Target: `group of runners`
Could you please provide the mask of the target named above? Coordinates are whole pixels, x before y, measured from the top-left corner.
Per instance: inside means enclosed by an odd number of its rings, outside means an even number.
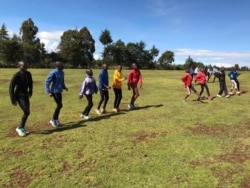
[[[82,99],[84,95],[87,100],[87,104],[80,116],[81,117],[86,120],[92,119],[89,114],[93,106],[92,94],[99,92],[100,94],[100,100],[97,107],[95,111],[98,115],[103,114],[107,112],[106,107],[107,103],[109,99],[109,89],[113,88],[115,96],[113,112],[120,112],[120,104],[122,97],[122,82],[127,79],[128,90],[132,90],[132,94],[131,99],[129,105],[128,104],[129,109],[135,109],[135,101],[139,96],[138,83],[141,88],[142,86],[142,76],[137,64],[133,63],[130,71],[127,78],[122,76],[122,66],[118,64],[117,68],[114,72],[112,86],[109,85],[108,68],[107,64],[103,64],[99,76],[99,82],[98,87],[94,78],[92,69],[87,69],[85,77],[80,88],[79,99]],[[29,133],[25,128],[26,122],[30,114],[30,100],[29,100],[33,93],[33,81],[31,73],[27,69],[27,64],[21,60],[18,64],[19,71],[15,74],[14,74],[9,87],[9,93],[11,100],[12,105],[16,106],[19,105],[23,112],[23,114],[20,123],[16,129],[17,134],[22,137],[28,135]],[[62,101],[62,94],[63,90],[69,91],[64,82],[64,71],[63,73],[64,65],[60,60],[55,63],[55,68],[49,73],[45,81],[45,90],[48,95],[54,99],[56,106],[52,117],[49,122],[53,127],[57,127],[61,126],[59,119],[60,110],[63,106]]]
[[[211,73],[209,73],[206,71],[208,70],[203,67],[202,67],[195,71],[190,71],[193,69],[187,69],[185,74],[181,77],[182,82],[184,83],[184,87],[187,89],[187,93],[183,100],[185,103],[190,95],[192,90],[197,96],[197,100],[201,101],[201,100],[205,98],[202,95],[205,89],[207,93],[207,99],[211,100],[215,97],[210,94],[209,88],[207,84],[207,80],[211,77]],[[231,81],[231,85],[230,92],[228,92],[226,82],[226,76],[225,69],[223,66],[219,69],[221,70],[216,70],[214,77],[219,79],[219,90],[217,95],[215,96],[220,97],[222,97],[223,92],[226,98],[228,98],[232,95],[237,94],[241,94],[239,81],[238,80],[238,76],[241,74],[238,72],[239,66],[238,64],[235,64],[233,68],[228,74],[229,77]],[[194,80],[194,83],[200,85],[201,90],[199,91],[201,92],[197,92],[193,85],[193,82]]]

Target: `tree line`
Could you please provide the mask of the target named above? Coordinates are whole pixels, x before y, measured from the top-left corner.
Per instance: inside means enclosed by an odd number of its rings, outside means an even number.
[[[0,67],[14,67],[18,61],[23,60],[29,63],[30,66],[40,68],[49,67],[57,60],[62,60],[68,68],[76,68],[97,67],[104,63],[108,64],[110,66],[119,64],[125,66],[129,66],[134,62],[144,69],[169,68],[174,61],[174,52],[167,50],[157,59],[160,51],[154,46],[150,49],[146,49],[146,42],[140,41],[135,43],[131,42],[127,43],[127,44],[120,39],[116,41],[113,41],[110,31],[106,29],[100,33],[99,41],[103,44],[103,50],[101,54],[101,58],[97,60],[94,59],[95,47],[95,40],[86,26],[80,29],[70,29],[62,33],[61,39],[56,51],[51,52],[47,52],[44,45],[37,36],[39,30],[32,19],[30,18],[22,22],[20,29],[19,35],[13,33],[13,36],[9,36],[6,25],[3,23],[0,30]]]
[[[174,64],[174,52],[168,49],[159,56],[159,50],[154,45],[149,49],[146,48],[147,44],[143,41],[126,43],[121,40],[113,41],[110,31],[106,29],[102,31],[98,39],[103,46],[103,50],[101,54],[101,58],[97,60],[94,59],[95,47],[95,40],[86,26],[80,29],[70,29],[63,32],[61,39],[56,51],[51,52],[47,52],[44,45],[37,36],[39,30],[32,19],[30,18],[22,22],[20,29],[19,35],[13,33],[13,36],[9,36],[8,31],[5,24],[3,23],[0,29],[0,67],[14,67],[18,61],[23,60],[27,62],[30,67],[41,68],[45,68],[53,66],[53,63],[58,60],[65,62],[65,66],[71,68],[95,68],[100,67],[101,64],[105,63],[110,66],[114,66],[119,64],[128,68],[133,63],[137,63],[141,69],[167,69],[182,70],[194,66],[204,66],[203,62],[196,62],[189,56],[184,64]]]

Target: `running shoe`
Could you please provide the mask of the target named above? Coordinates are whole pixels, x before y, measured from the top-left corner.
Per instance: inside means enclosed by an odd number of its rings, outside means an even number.
[[[17,127],[16,129],[16,133],[17,132],[19,136],[23,137],[26,136],[26,132],[24,128],[21,128]]]

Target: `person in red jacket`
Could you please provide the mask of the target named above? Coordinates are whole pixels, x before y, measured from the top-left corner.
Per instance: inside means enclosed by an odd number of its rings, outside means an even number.
[[[134,103],[139,96],[139,91],[137,86],[139,82],[140,88],[142,87],[142,76],[140,71],[136,63],[133,63],[132,65],[132,69],[129,73],[128,77],[127,78],[127,82],[128,90],[131,90],[132,88],[133,94],[134,95],[132,95],[130,104],[127,106],[131,109],[134,109],[135,107]]]
[[[204,90],[204,88],[205,88],[207,92],[208,98],[209,99],[211,100],[213,98],[210,94],[209,89],[207,85],[206,78],[206,76],[204,68],[201,68],[199,73],[195,76],[195,80],[199,82],[197,83],[199,83],[201,87],[200,95],[201,97]]]
[[[184,84],[184,86],[187,90],[187,94],[184,99],[183,101],[186,102],[187,98],[191,95],[191,89],[198,97],[199,100],[200,98],[200,96],[195,89],[192,84],[192,77],[189,70],[186,70],[186,74],[184,74],[181,78],[181,79]]]

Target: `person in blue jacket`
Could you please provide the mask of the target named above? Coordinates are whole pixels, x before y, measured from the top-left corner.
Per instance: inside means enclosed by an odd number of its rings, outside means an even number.
[[[100,71],[99,78],[99,83],[98,88],[100,92],[100,96],[101,98],[98,105],[97,109],[95,110],[97,114],[107,113],[106,112],[106,106],[109,99],[109,91],[108,91],[111,87],[109,85],[108,69],[107,63],[102,65],[102,70]],[[103,105],[103,109],[102,111],[100,110],[102,103]]]
[[[62,107],[63,107],[62,102],[62,94],[63,90],[69,91],[67,90],[69,89],[65,86],[64,79],[64,73],[63,71],[64,67],[62,62],[61,61],[57,61],[55,64],[56,68],[51,71],[48,76],[45,82],[45,88],[46,94],[47,92],[49,96],[54,98],[55,103],[56,101],[56,106],[52,119],[51,118],[50,123],[53,127],[57,127],[61,125],[58,118],[59,118],[59,114]]]
[[[239,65],[237,64],[235,64],[234,68],[228,73],[228,77],[229,76],[232,83],[231,90],[230,88],[230,93],[228,94],[233,95],[233,93],[234,95],[233,90],[236,90],[236,94],[240,95],[238,94],[242,93],[240,91],[240,85],[238,80],[238,76],[241,74],[237,71],[239,69]]]

